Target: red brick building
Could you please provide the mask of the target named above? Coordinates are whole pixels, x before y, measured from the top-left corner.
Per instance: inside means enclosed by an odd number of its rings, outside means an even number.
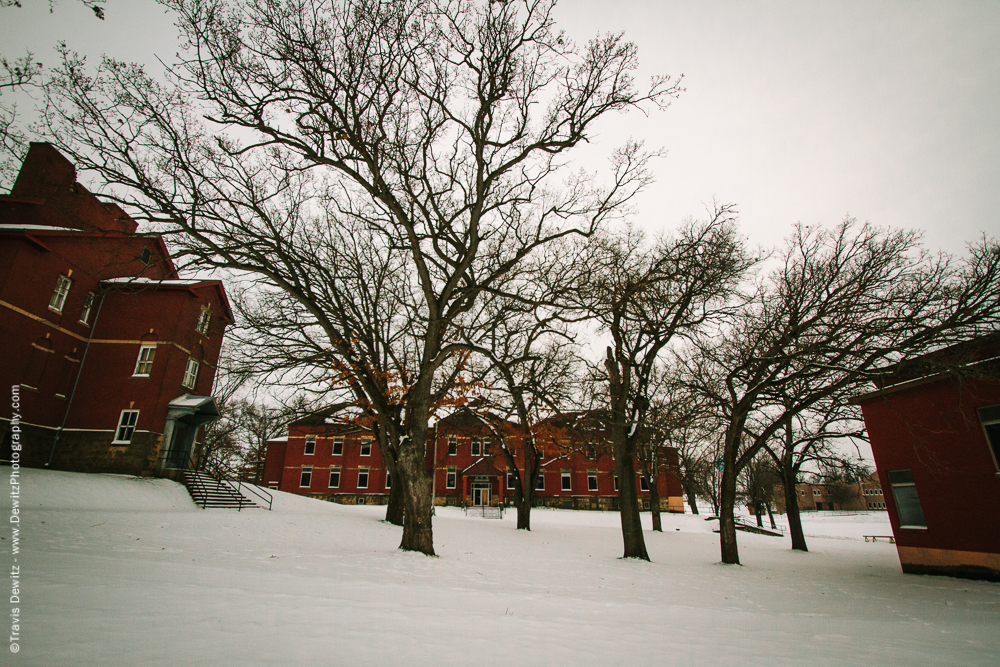
[[[878,390],[856,399],[862,408],[903,571],[1000,580],[1000,373],[1000,332],[979,339],[951,347],[890,369],[877,384]]]
[[[0,414],[1,458],[30,466],[50,465],[59,469],[146,474],[197,455],[195,444],[200,425],[219,415],[210,396],[225,328],[234,321],[220,281],[180,279],[160,235],[137,233],[137,223],[115,205],[103,202],[77,182],[74,166],[49,144],[33,143],[10,194],[0,199],[0,385],[19,394],[19,423],[15,425],[9,412]]]
[[[380,504],[387,503],[389,478],[371,430],[345,423],[331,410],[289,425],[288,437],[269,441],[263,481],[270,488],[348,504]],[[427,458],[428,469],[434,469],[434,493],[436,505],[467,506],[495,506],[513,503],[515,481],[500,447],[498,433],[502,433],[509,446],[519,453],[515,458],[522,469],[519,431],[515,425],[496,419],[489,423],[472,412],[460,410],[438,421],[430,431]],[[542,452],[542,469],[535,486],[535,505],[575,509],[617,510],[617,487],[613,457],[598,431],[591,437],[580,437],[586,431],[549,430],[547,438],[538,438]],[[683,503],[679,481],[666,462],[657,478],[661,510],[683,512]],[[640,498],[644,509],[649,509],[649,481],[639,478]]]

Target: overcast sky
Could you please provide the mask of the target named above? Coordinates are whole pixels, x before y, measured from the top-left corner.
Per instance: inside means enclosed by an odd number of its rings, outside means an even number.
[[[599,148],[604,151],[632,136],[669,153],[656,164],[657,182],[640,200],[637,222],[650,230],[668,230],[688,216],[700,216],[713,200],[737,205],[745,233],[754,243],[778,244],[794,222],[834,224],[848,215],[880,225],[924,229],[927,247],[958,252],[981,233],[1000,234],[1000,2],[772,1],[563,0],[557,11],[559,25],[578,43],[601,31],[621,31],[638,44],[642,75],[684,73],[686,92],[665,112],[634,113],[600,125]],[[173,22],[153,0],[108,0],[105,21],[99,21],[75,0],[59,0],[50,15],[47,0],[22,0],[23,9],[0,8],[1,51],[9,58],[30,48],[44,64],[55,63],[52,48],[58,40],[95,58],[103,52],[121,59],[155,62],[154,54],[170,59],[176,50]]]

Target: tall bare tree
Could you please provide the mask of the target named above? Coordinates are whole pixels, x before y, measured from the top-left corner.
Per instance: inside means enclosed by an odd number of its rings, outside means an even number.
[[[597,237],[588,265],[589,270],[580,281],[580,304],[612,340],[605,353],[602,372],[594,373],[603,388],[609,415],[609,430],[619,482],[619,505],[626,558],[649,559],[642,534],[636,485],[636,454],[641,440],[646,436],[646,422],[650,406],[650,391],[661,353],[676,338],[692,336],[698,328],[720,317],[730,306],[737,283],[752,264],[736,232],[731,208],[719,207],[708,222],[685,224],[674,237],[661,239],[648,248],[641,233],[630,228],[620,235]]]
[[[54,86],[49,118],[54,137],[82,168],[95,170],[126,208],[177,233],[176,247],[199,265],[229,267],[253,273],[287,294],[322,325],[331,351],[378,415],[399,414],[400,427],[386,418],[385,442],[396,443],[404,506],[402,548],[433,554],[431,477],[424,462],[434,392],[446,384],[441,377],[467,350],[455,329],[481,294],[554,239],[592,233],[648,182],[642,146],[632,142],[615,154],[610,184],[599,186],[591,175],[568,173],[567,152],[593,138],[593,124],[602,117],[635,108],[664,105],[681,90],[669,77],[656,77],[642,90],[635,85],[636,48],[619,34],[601,36],[580,47],[554,28],[552,0],[474,4],[434,0],[161,0],[177,13],[180,32],[188,47],[173,79],[159,85],[138,67],[105,60],[92,77],[69,55]],[[414,326],[407,333],[414,357],[407,371],[382,368],[380,359],[367,357],[361,339],[307,295],[305,277],[286,268],[325,225],[313,215],[320,203],[337,210],[337,224],[352,220],[372,230],[407,269],[402,285]]]
[[[923,252],[916,233],[886,230],[848,220],[831,230],[797,226],[769,276],[739,316],[699,342],[696,354],[686,356],[693,381],[713,403],[725,425],[722,457],[721,520],[720,546],[723,563],[739,563],[734,517],[738,475],[789,419],[871,374],[881,363],[921,352],[1000,324],[1000,244],[984,239],[973,245],[963,261]],[[778,389],[793,385],[799,388],[790,405],[782,405]],[[754,414],[761,425],[751,438],[747,433],[747,423]]]

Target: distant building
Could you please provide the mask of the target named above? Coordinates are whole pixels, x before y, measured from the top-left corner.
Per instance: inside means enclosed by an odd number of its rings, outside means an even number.
[[[856,482],[814,483],[803,483],[795,485],[798,496],[799,511],[884,511],[886,507],[877,473],[874,473]],[[782,485],[775,485],[773,494],[776,513],[782,514],[786,512],[784,493]]]
[[[50,464],[57,469],[144,474],[178,465],[197,455],[196,440],[201,424],[219,417],[211,392],[225,329],[233,320],[223,286],[218,280],[180,280],[160,235],[136,233],[137,224],[116,205],[102,202],[76,181],[75,167],[49,144],[33,142],[10,195],[0,196],[0,386],[19,393],[19,422],[15,431],[9,410],[0,415],[1,459],[35,467]]]
[[[388,499],[390,481],[372,430],[345,422],[332,410],[290,424],[287,438],[269,440],[263,483],[270,488],[346,504],[384,504]],[[427,467],[434,470],[434,493],[436,505],[467,506],[512,505],[514,497],[514,476],[508,473],[508,464],[500,448],[497,433],[501,433],[519,452],[520,438],[516,425],[495,419],[491,424],[470,411],[460,410],[438,421],[428,433]],[[549,430],[549,438],[539,438],[538,446],[543,450],[542,468],[535,485],[535,505],[575,509],[616,510],[618,499],[613,457],[603,435],[595,431],[592,437],[579,435],[587,431]],[[681,488],[668,460],[657,476],[661,511],[683,512]],[[649,481],[640,477],[637,486],[643,509],[649,509]],[[667,456],[676,467],[676,451],[669,450]],[[518,469],[523,471],[523,463],[518,459]]]
[[[1000,580],[1000,372],[1000,332],[888,368],[876,384],[878,390],[855,399],[862,408],[887,507],[903,572],[933,574]]]

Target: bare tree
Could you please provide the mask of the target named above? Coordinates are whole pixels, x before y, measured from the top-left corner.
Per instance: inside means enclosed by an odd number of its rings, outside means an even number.
[[[614,155],[611,184],[599,187],[590,175],[571,175],[560,185],[567,151],[592,138],[594,121],[607,115],[649,105],[664,105],[681,90],[669,77],[654,78],[646,89],[638,90],[631,75],[637,65],[635,47],[618,35],[603,36],[578,47],[554,28],[551,0],[465,4],[441,0],[240,2],[236,0],[162,0],[179,15],[178,26],[190,49],[167,86],[154,82],[138,67],[105,60],[92,78],[69,55],[52,90],[51,127],[80,167],[96,171],[129,210],[178,233],[175,247],[199,266],[227,267],[253,273],[285,293],[322,326],[331,354],[380,420],[386,443],[395,443],[404,505],[402,548],[432,554],[431,478],[424,463],[429,421],[436,391],[447,391],[447,380],[467,349],[455,330],[479,297],[544,245],[569,235],[590,235],[648,182],[641,145],[632,142]],[[370,229],[406,269],[401,285],[412,324],[406,333],[412,354],[405,371],[368,356],[360,337],[308,296],[306,277],[287,267],[331,221],[316,221],[313,213],[320,203],[337,211],[335,225],[353,221]]]
[[[739,563],[733,512],[736,504],[737,476],[791,417],[869,376],[880,364],[945,344],[979,329],[996,327],[1000,318],[1000,245],[985,239],[971,247],[968,259],[958,262],[945,255],[931,256],[921,251],[917,234],[884,230],[847,221],[832,230],[797,226],[779,260],[779,266],[765,280],[739,317],[698,343],[697,354],[687,355],[690,377],[712,402],[726,425],[722,452],[721,543],[722,563]],[[782,405],[777,389],[793,385],[799,388],[791,404]],[[747,425],[754,414],[760,426],[753,436],[747,435]]]
[[[737,283],[752,263],[735,231],[731,208],[719,207],[708,222],[687,224],[672,238],[664,238],[648,249],[641,234],[631,228],[618,236],[599,237],[595,243],[588,273],[580,281],[580,304],[611,338],[603,363],[603,373],[594,371],[605,391],[609,413],[609,429],[619,481],[619,501],[625,557],[648,559],[641,527],[637,493],[635,464],[638,445],[644,436],[650,404],[650,391],[660,355],[675,337],[692,336],[696,329],[717,318],[731,305],[730,298]]]

